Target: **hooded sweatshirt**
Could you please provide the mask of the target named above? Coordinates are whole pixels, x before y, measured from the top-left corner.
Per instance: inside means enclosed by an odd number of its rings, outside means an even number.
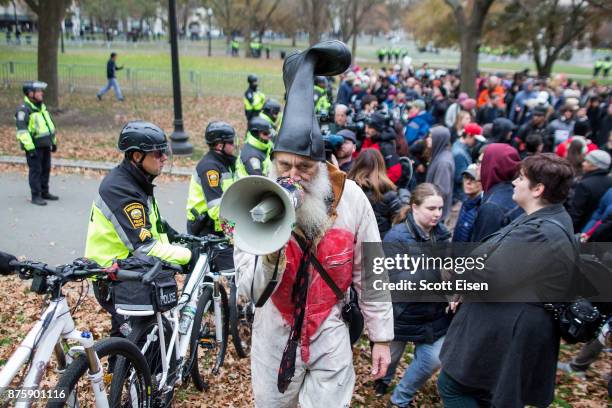
[[[453,180],[455,169],[454,159],[450,149],[450,132],[445,126],[436,126],[431,129],[432,146],[431,157],[431,162],[426,177],[426,182],[432,183],[439,187],[443,194],[444,204],[443,219],[447,219],[452,203]]]
[[[500,143],[493,143],[486,149],[481,166],[481,181],[484,193],[481,206],[476,217],[471,242],[479,242],[485,237],[497,231],[524,212],[512,199],[513,187],[511,183],[517,173],[520,160],[517,150],[508,144]]]
[[[509,132],[513,132],[516,128],[513,122],[506,118],[496,118],[493,122],[491,134],[490,141],[494,143],[505,143],[510,144],[512,140],[512,134],[508,135]]]

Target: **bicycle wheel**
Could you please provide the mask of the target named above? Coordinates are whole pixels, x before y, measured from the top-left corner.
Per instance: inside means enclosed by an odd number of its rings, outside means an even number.
[[[160,339],[158,334],[158,326],[156,317],[151,318],[137,319],[131,319],[131,326],[132,330],[127,339],[134,343],[140,351],[148,343],[147,349],[143,354],[149,366],[153,385],[152,399],[153,403],[156,407],[167,407],[171,405],[174,393],[174,384],[176,376],[177,364],[174,352],[170,353],[171,357],[169,362],[168,371],[168,375],[165,383],[168,387],[160,388],[160,383],[163,372],[162,359],[161,350]],[[115,367],[115,377],[122,379],[125,377],[131,377],[130,367],[126,365],[126,360],[118,358]],[[164,336],[167,354],[172,331],[170,323],[164,318],[162,318],[164,329]]]
[[[148,408],[152,405],[150,391],[152,382],[148,365],[144,357],[136,345],[124,338],[112,337],[100,341],[95,344],[94,348],[104,371],[103,382],[110,407],[129,407]],[[71,363],[60,378],[56,388],[56,395],[66,395],[65,400],[61,401],[54,400],[47,403],[47,408],[72,407],[88,407],[95,406],[95,401],[92,389],[92,385],[88,377],[89,365],[86,357],[83,353]],[[117,379],[112,372],[112,359],[123,359],[125,368],[130,370],[132,374],[129,378]]]
[[[220,344],[216,341],[216,328],[214,308],[213,288],[209,286],[205,287],[199,300],[198,305],[194,319],[190,342],[192,353],[191,357],[193,361],[191,365],[191,374],[196,388],[201,391],[207,389],[207,383],[205,379],[208,375],[217,375],[224,361],[225,353],[227,348],[229,325],[229,312],[227,295],[224,287],[219,285],[221,304],[221,326],[222,340]]]
[[[248,356],[250,352],[252,323],[253,319],[252,306],[251,302],[246,301],[238,296],[236,283],[232,278],[230,290],[229,307],[230,332],[232,336],[232,342],[239,358],[244,358]]]

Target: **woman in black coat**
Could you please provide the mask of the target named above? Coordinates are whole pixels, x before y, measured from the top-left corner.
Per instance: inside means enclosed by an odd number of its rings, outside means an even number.
[[[381,238],[388,232],[391,227],[391,221],[399,212],[402,206],[396,187],[388,177],[386,173],[385,163],[381,153],[375,149],[364,149],[359,155],[352,166],[350,171],[347,177],[357,183],[363,190],[372,206],[377,222]]]
[[[555,376],[560,337],[552,314],[539,303],[489,303],[465,302],[460,307],[450,326],[440,355],[442,370],[438,382],[439,391],[446,408],[488,406],[499,407],[548,406],[554,398]],[[562,204],[569,192],[573,174],[571,166],[567,160],[551,154],[539,154],[528,158],[521,163],[519,177],[513,181],[514,190],[512,198],[526,212],[511,223],[486,239],[476,252],[482,247],[496,248],[490,254],[481,273],[472,273],[475,280],[501,283],[505,289],[501,293],[505,295],[518,293],[518,288],[537,281],[535,288],[546,287],[548,296],[561,298],[569,289],[572,273],[572,264],[565,256],[572,258],[573,248],[568,235],[573,235],[572,221]],[[534,257],[538,263],[539,268],[525,267]],[[517,245],[523,245],[524,252],[517,257]],[[534,256],[530,257],[527,248],[532,248]]]
[[[391,344],[392,360],[385,377],[374,384],[378,395],[384,394],[395,373],[396,368],[408,342],[415,343],[415,356],[394,391],[391,400],[394,407],[405,407],[409,406],[416,392],[440,367],[439,353],[451,319],[446,310],[448,303],[434,302],[393,302],[395,340]],[[395,244],[420,246],[450,241],[451,234],[441,221],[444,204],[441,190],[432,183],[422,183],[417,186],[412,193],[409,204],[397,218],[401,221],[388,232],[384,239],[385,243]],[[397,279],[403,279],[406,272],[402,271]]]

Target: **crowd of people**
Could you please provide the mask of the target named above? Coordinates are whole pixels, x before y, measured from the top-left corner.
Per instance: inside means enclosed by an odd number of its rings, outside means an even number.
[[[526,242],[567,242],[561,231],[552,228],[548,236],[533,228],[536,219],[556,218],[569,233],[579,233],[583,242],[609,242],[612,219],[609,215],[612,180],[610,173],[612,145],[612,95],[610,87],[593,82],[585,86],[559,73],[552,78],[532,78],[524,72],[504,75],[480,74],[476,82],[477,93],[473,98],[461,91],[457,72],[431,68],[425,64],[418,68],[396,66],[377,69],[354,66],[342,75],[333,105],[334,114],[327,131],[342,136],[343,143],[330,148],[338,162],[364,191],[373,208],[383,242],[474,242],[516,239]],[[454,317],[446,313],[444,304],[394,303],[395,336],[391,346],[391,364],[386,376],[375,383],[376,395],[385,395],[407,342],[415,343],[415,356],[394,391],[391,400],[392,406],[407,407],[420,386],[442,366],[438,389],[446,406],[469,406],[461,403],[491,403],[495,406],[547,405],[552,397],[559,342],[549,316],[524,304],[512,306],[483,304],[462,306]],[[489,336],[492,330],[505,332],[524,310],[536,316],[531,322],[521,321],[526,331],[538,327],[541,351],[535,362],[530,362],[518,336],[508,333],[508,338],[497,345]],[[562,363],[559,367],[571,372],[584,372],[603,350],[601,342],[593,339],[570,364]],[[526,381],[527,371],[540,367],[537,384]],[[488,356],[485,349],[511,351]],[[525,183],[536,198],[520,191]],[[534,193],[533,185],[544,186],[544,192]],[[517,362],[504,361],[511,352]],[[517,381],[507,377],[511,373],[520,377]]]
[[[290,240],[278,251],[258,257],[237,246],[215,260],[219,270],[236,267],[239,293],[259,305],[253,324],[251,362],[255,406],[320,407],[323,400],[330,406],[349,406],[355,381],[343,294],[355,290],[372,349],[372,377],[377,397],[386,394],[408,342],[415,344],[414,357],[391,396],[390,407],[408,407],[421,386],[439,369],[438,390],[446,407],[550,405],[553,399],[560,339],[552,313],[536,303],[384,302],[363,299],[363,290],[369,271],[362,269],[363,242],[380,242],[412,245],[441,242],[482,242],[502,248],[489,258],[484,274],[503,276],[509,283],[529,280],[534,269],[522,268],[519,259],[511,274],[504,273],[512,242],[547,245],[538,278],[552,282],[551,293],[560,294],[570,285],[574,269],[558,255],[571,252],[571,236],[578,232],[583,242],[610,242],[611,207],[612,88],[594,83],[586,86],[560,75],[550,79],[532,78],[521,72],[514,75],[479,75],[475,97],[462,93],[457,73],[428,67],[348,68],[352,57],[344,44],[329,40],[285,59],[286,105],[281,115],[281,104],[258,91],[258,77],[250,75],[244,98],[247,133],[241,153],[235,154],[236,131],[224,121],[210,121],[204,133],[209,150],[198,163],[189,184],[186,217],[190,235],[227,234],[226,223],[220,216],[223,193],[239,178],[258,174],[299,186],[304,192]],[[161,217],[154,198],[152,181],[160,174],[167,159],[168,144],[164,131],[152,123],[135,121],[123,127],[117,144],[125,159],[105,179],[92,206],[85,255],[106,267],[114,260],[141,254],[180,264],[189,272],[195,258],[190,250],[172,243],[175,232]],[[49,194],[48,173],[39,182],[41,165],[33,159],[55,150],[54,128],[35,126],[45,115],[40,82],[24,85],[25,99],[16,116],[19,141],[29,159],[33,202],[58,198]],[[594,338],[565,369],[585,371],[605,346]],[[107,289],[97,284],[96,295],[103,305]],[[333,77],[341,73],[336,93],[332,92]],[[118,333],[118,322],[113,321],[113,335]]]

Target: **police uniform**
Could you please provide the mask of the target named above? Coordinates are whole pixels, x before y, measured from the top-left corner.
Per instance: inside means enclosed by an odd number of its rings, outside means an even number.
[[[51,165],[51,152],[56,150],[56,145],[55,126],[44,103],[34,103],[25,95],[23,104],[18,107],[15,117],[16,121],[17,132],[16,136],[22,147],[26,153],[26,157],[29,168],[29,183],[33,200],[49,193],[49,181]]]
[[[156,257],[165,261],[182,265],[189,263],[192,254],[189,249],[170,244],[167,234],[167,228],[160,215],[153,192],[154,186],[147,178],[144,173],[128,160],[126,158],[106,176],[99,187],[99,193],[93,203],[90,214],[85,252],[85,256],[105,267],[110,266],[115,259],[124,259],[134,255],[143,255]],[[120,336],[119,328],[125,318],[116,314],[107,285],[105,281],[95,281],[94,292],[101,306],[112,315],[111,336]]]
[[[315,110],[315,114],[318,115],[325,113],[329,114],[330,108],[331,108],[331,104],[328,99],[327,93],[327,89],[314,84],[314,96]]]
[[[267,176],[271,165],[271,158],[270,158],[273,145],[271,141],[265,142],[257,138],[248,131],[245,143],[240,154],[240,160],[237,161],[236,165],[237,175],[240,177],[244,177],[250,175],[260,175]]]
[[[190,181],[187,205],[187,233],[200,236],[208,234],[223,236],[223,233],[219,217],[221,198],[223,194],[235,180],[236,157],[230,156],[210,150],[198,163]],[[233,246],[226,251],[217,255],[216,264],[219,270],[233,269]]]
[[[243,100],[245,108],[245,114],[248,120],[259,115],[263,108],[265,101],[265,94],[259,91],[251,89],[250,86],[245,92]]]
[[[280,130],[280,126],[282,121],[282,112],[279,113],[277,117],[276,121],[271,117],[266,114],[265,112],[260,112],[259,117],[267,121],[271,126],[275,133],[276,133]]]

